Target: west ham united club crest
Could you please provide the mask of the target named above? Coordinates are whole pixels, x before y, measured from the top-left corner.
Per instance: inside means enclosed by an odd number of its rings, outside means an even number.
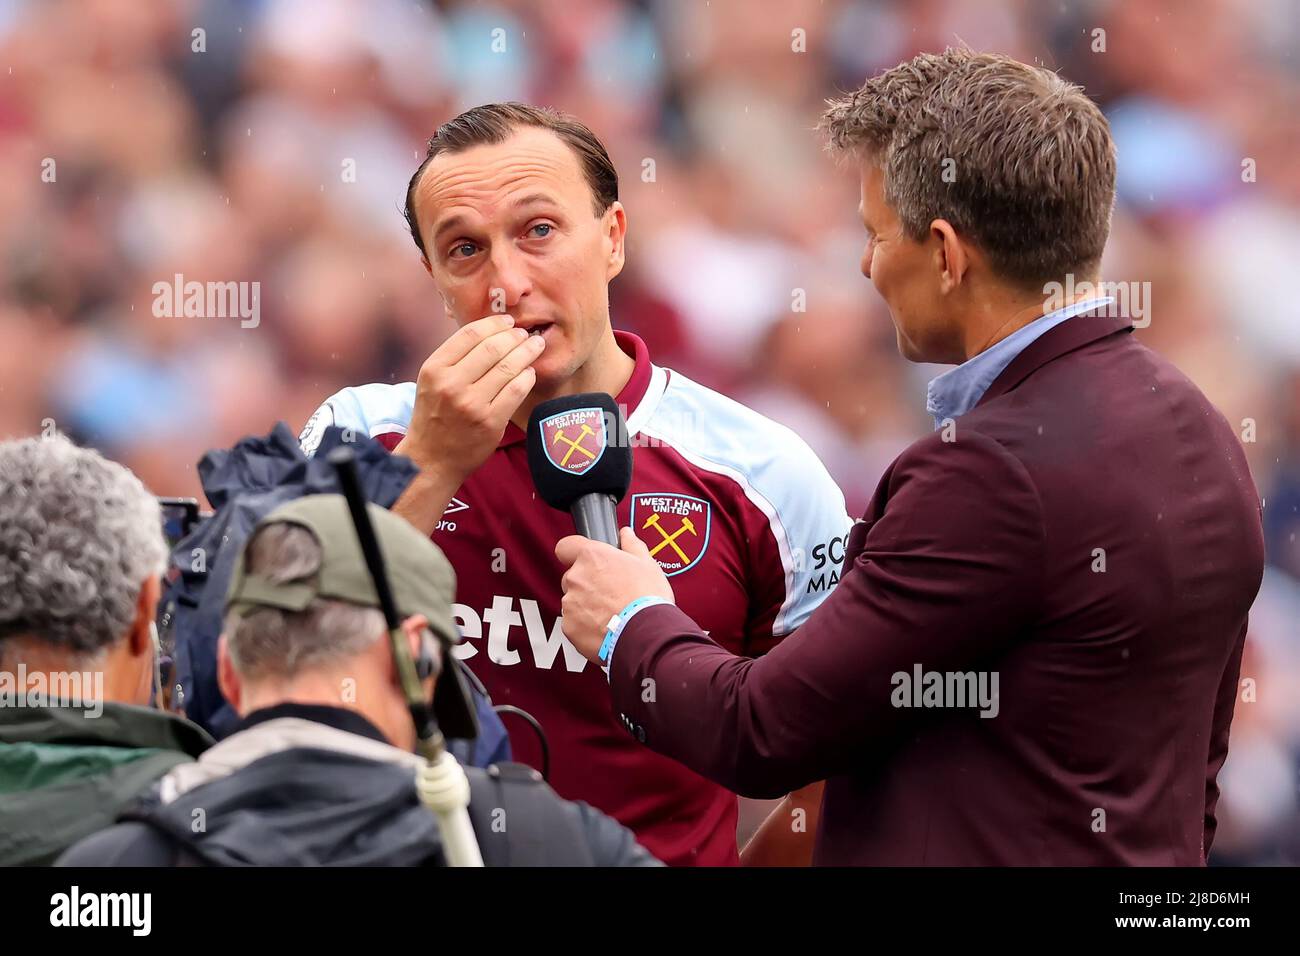
[[[580,408],[553,415],[541,421],[541,432],[545,454],[552,465],[565,472],[575,475],[581,475],[592,469],[602,456],[607,443],[605,418],[602,410],[598,408]]]
[[[631,522],[636,535],[642,540],[667,576],[677,575],[695,565],[703,556],[708,546],[711,514],[710,502],[682,494],[661,493],[634,495],[632,501]]]

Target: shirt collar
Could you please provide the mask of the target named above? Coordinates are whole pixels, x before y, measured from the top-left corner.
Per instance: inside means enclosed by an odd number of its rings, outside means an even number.
[[[308,720],[385,743],[390,743],[378,728],[358,711],[329,705],[308,704],[293,702],[284,702],[252,711],[236,725],[234,732],[242,731],[267,721],[290,717]]]
[[[941,427],[946,420],[955,419],[973,408],[1001,372],[1031,343],[1056,326],[1073,317],[1112,303],[1113,297],[1092,297],[1045,314],[963,363],[941,374],[929,382],[927,390],[927,411],[933,416],[935,428]]]
[[[634,359],[634,369],[627,383],[615,398],[616,404],[623,408],[625,416],[630,418],[645,397],[650,385],[654,367],[650,360],[647,347],[640,337],[630,332],[615,330],[613,334],[616,342],[622,351]],[[501,448],[524,441],[526,433],[512,422],[507,424],[504,434],[497,447]]]

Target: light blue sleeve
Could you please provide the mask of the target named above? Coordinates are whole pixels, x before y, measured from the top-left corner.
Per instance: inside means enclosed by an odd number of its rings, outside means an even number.
[[[327,427],[332,425],[353,430],[368,437],[392,431],[405,433],[414,406],[415,382],[393,384],[375,383],[345,388],[331,396],[310,417],[299,436],[299,444],[307,458],[313,456]]]

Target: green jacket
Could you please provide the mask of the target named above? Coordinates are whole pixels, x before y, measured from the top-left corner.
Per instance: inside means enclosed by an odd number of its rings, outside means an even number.
[[[175,765],[191,761],[214,742],[203,729],[181,718],[155,709],[106,702],[100,715],[91,718],[81,707],[0,707],[0,866],[49,865],[72,843],[113,823],[117,815]]]

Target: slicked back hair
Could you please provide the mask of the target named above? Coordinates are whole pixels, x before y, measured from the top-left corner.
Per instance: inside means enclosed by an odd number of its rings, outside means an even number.
[[[592,192],[594,214],[600,217],[618,198],[618,179],[616,170],[604,146],[591,130],[573,117],[557,111],[516,102],[480,105],[464,112],[440,126],[428,142],[426,155],[409,181],[405,204],[405,216],[412,238],[422,254],[427,255],[415,211],[415,193],[419,182],[429,163],[439,154],[459,152],[480,145],[501,143],[522,127],[548,128],[573,149],[578,158]]]

